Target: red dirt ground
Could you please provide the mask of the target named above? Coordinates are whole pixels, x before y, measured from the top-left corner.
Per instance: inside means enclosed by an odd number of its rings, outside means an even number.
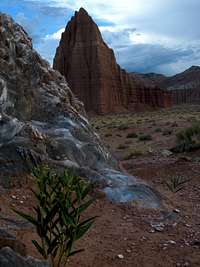
[[[121,161],[121,165],[131,174],[139,177],[148,183],[162,195],[166,208],[162,210],[141,209],[133,204],[125,205],[110,203],[103,195],[87,212],[88,216],[98,216],[94,225],[84,238],[80,241],[77,247],[85,248],[85,251],[71,258],[68,266],[75,267],[116,267],[120,266],[135,267],[158,267],[185,266],[200,267],[200,160],[200,151],[191,154],[183,155],[162,156],[162,151],[171,147],[176,141],[175,135],[178,130],[191,124],[191,119],[199,118],[200,110],[192,107],[186,109],[182,108],[145,114],[123,115],[91,118],[92,124],[116,158]],[[17,219],[10,208],[14,207],[31,212],[31,208],[34,201],[29,189],[34,186],[34,181],[30,179],[27,185],[7,191],[1,188],[0,202],[1,212],[0,225],[11,230],[22,241],[26,244],[29,255],[39,257],[30,240],[36,236],[33,229],[26,225],[19,225],[1,218]],[[182,189],[176,193],[172,192],[165,183],[174,175],[186,177],[187,181]],[[132,132],[150,134],[153,140],[141,141],[137,138],[127,138],[127,134]],[[130,151],[134,152],[132,157],[128,160],[124,160]],[[124,145],[124,149],[119,149],[119,144]],[[165,134],[168,130],[172,130],[171,134]],[[120,130],[120,125],[127,126]]]

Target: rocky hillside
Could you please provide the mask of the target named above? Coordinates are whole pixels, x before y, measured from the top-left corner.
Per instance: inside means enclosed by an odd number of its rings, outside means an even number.
[[[142,84],[143,84],[147,87],[154,88],[156,86],[160,86],[161,83],[163,87],[163,84],[165,84],[165,81],[167,77],[161,74],[151,73],[144,74],[140,73],[136,73],[134,72],[129,74],[133,75],[131,76],[134,78],[139,82]]]
[[[65,30],[61,38],[60,43],[55,55],[53,67],[65,76],[70,86],[77,97],[82,100],[85,105],[86,111],[93,111],[99,114],[104,114],[112,112],[120,112],[128,109],[133,110],[137,109],[138,105],[148,105],[155,108],[169,106],[171,105],[170,97],[170,93],[160,89],[158,86],[153,88],[145,85],[144,83],[138,83],[136,77],[131,76],[117,64],[113,50],[109,48],[103,39],[97,25],[84,9],[82,7],[71,19],[67,25]]]
[[[200,104],[200,67],[198,66],[193,66],[183,72],[178,74],[171,77],[167,77],[163,75],[151,73],[147,74],[135,74],[138,80],[143,82],[147,85],[152,86],[158,86],[164,88],[169,91],[171,92],[172,96],[173,104],[191,103],[192,104]]]
[[[169,90],[195,89],[199,89],[200,92],[200,67],[198,66],[193,66],[183,72],[171,77],[169,77],[165,79],[163,84]]]

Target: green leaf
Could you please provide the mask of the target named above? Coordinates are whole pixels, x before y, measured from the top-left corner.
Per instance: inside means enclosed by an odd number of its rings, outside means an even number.
[[[89,220],[86,224],[85,222],[81,227],[80,224],[77,228],[75,241],[76,240],[77,240],[81,238],[90,228],[92,225],[94,221],[93,220]]]
[[[73,251],[68,254],[68,257],[72,256],[76,254],[84,251],[84,249],[81,249]]]
[[[45,249],[41,246],[40,246],[36,240],[32,240],[32,242],[40,254],[46,259],[47,259],[47,255]]]
[[[82,193],[82,199],[83,199],[88,195],[91,190],[92,186],[91,185],[87,185],[87,187],[86,185]]]
[[[56,236],[52,242],[50,244],[48,248],[47,252],[48,256],[50,254],[57,248],[58,244],[59,236]]]
[[[44,220],[44,224],[49,224],[47,223],[52,222],[53,219],[56,215],[59,209],[58,205],[56,202],[55,204],[52,208],[51,206],[51,210],[49,210],[45,219]]]
[[[80,214],[84,211],[93,203],[94,203],[95,199],[96,198],[93,198],[91,199],[85,203],[79,206],[78,211],[79,209],[79,214]]]
[[[29,215],[22,212],[18,211],[14,209],[12,209],[13,211],[21,217],[28,221],[32,224],[36,226],[38,226],[39,222],[33,217]]]
[[[94,223],[94,220],[99,216],[94,216],[81,222],[78,226],[81,227],[88,223],[89,222],[93,221]]]

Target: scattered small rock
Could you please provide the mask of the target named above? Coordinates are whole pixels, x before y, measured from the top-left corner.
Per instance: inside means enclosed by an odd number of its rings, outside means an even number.
[[[164,150],[162,151],[161,152],[162,156],[167,157],[169,157],[174,154],[170,151],[168,150]]]
[[[161,232],[164,230],[165,224],[162,222],[158,223],[155,223],[157,224],[151,223],[151,227],[156,231]]]
[[[180,213],[180,211],[181,210],[177,209],[172,210],[177,213]]]
[[[165,243],[170,244],[171,244],[175,245],[176,243],[176,241],[172,240],[170,240]]]
[[[122,254],[118,254],[117,257],[120,259],[124,259],[124,256]]]
[[[196,247],[200,247],[200,240],[194,240],[192,243],[192,245]]]

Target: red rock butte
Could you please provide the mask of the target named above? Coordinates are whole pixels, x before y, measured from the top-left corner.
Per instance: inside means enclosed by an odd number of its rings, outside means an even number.
[[[171,106],[171,93],[156,86],[149,88],[140,82],[138,82],[134,75],[130,75],[117,64],[113,50],[109,48],[103,39],[98,27],[93,20],[82,7],[71,19],[68,23],[63,33],[58,47],[56,53],[53,64],[53,68],[57,70],[66,77],[66,79],[75,95],[84,103],[86,111],[92,111],[98,114],[103,114],[127,111],[128,110],[135,110],[139,108],[153,107],[154,108],[167,107]]]

